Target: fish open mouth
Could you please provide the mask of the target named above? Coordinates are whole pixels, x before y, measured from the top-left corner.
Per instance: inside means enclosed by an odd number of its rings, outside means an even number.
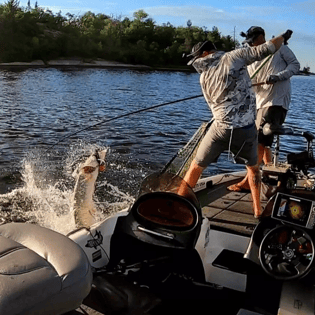
[[[98,161],[99,165],[99,170],[100,172],[104,172],[106,168],[105,159],[105,158],[107,151],[103,151],[105,150],[101,151],[96,151],[95,154],[96,160]]]

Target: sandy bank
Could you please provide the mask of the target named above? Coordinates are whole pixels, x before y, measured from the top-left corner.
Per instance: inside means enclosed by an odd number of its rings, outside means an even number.
[[[86,60],[79,58],[62,58],[48,61],[45,63],[41,60],[35,60],[31,62],[18,62],[4,63],[0,63],[0,69],[12,68],[43,67],[79,67],[112,68],[123,68],[145,70],[175,71],[195,72],[192,67],[158,67],[152,67],[144,65],[127,64],[119,62],[111,61],[107,61],[102,59],[90,60]],[[309,72],[311,73],[306,74],[301,71],[297,75],[307,76],[311,75],[312,77],[315,73]]]
[[[18,62],[4,63],[0,63],[0,67],[55,67],[64,66],[85,67],[122,67],[126,68],[147,69],[151,69],[151,67],[143,65],[124,64],[119,62],[107,61],[99,59],[96,60],[86,61],[82,59],[58,59],[54,60],[50,60],[45,63],[41,60],[37,60],[30,62]]]
[[[90,60],[86,60],[78,58],[62,58],[48,61],[45,63],[41,60],[37,60],[30,62],[18,62],[4,63],[0,63],[0,69],[8,69],[34,67],[74,67],[107,68],[123,68],[145,70],[151,70],[174,71],[191,71],[191,69],[183,67],[184,68],[152,67],[144,65],[127,64],[119,62],[102,60],[103,59]]]

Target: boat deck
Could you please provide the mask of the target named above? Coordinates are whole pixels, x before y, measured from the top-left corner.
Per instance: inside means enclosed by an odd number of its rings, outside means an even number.
[[[250,236],[259,221],[254,218],[252,198],[250,192],[232,192],[227,190],[227,186],[238,182],[244,177],[242,176],[236,177],[234,175],[232,179],[227,177],[219,183],[214,183],[201,191],[197,192],[197,195],[202,207],[203,216],[207,217],[211,223],[211,228],[217,229],[241,235]],[[266,206],[268,198],[267,200],[263,193],[261,196],[261,204],[263,210]]]

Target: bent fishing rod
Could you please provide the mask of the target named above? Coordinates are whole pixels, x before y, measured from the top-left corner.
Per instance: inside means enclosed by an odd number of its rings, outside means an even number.
[[[202,97],[204,95],[200,94],[202,95],[197,95],[177,100],[152,106],[150,107],[141,109],[121,115],[106,119],[94,124],[81,129],[75,132],[60,139],[55,143],[48,147],[48,149],[44,152],[48,151],[61,142],[71,137],[96,126],[110,122],[118,119],[137,114],[143,112],[156,109],[157,108],[168,105],[174,104],[180,102]]]

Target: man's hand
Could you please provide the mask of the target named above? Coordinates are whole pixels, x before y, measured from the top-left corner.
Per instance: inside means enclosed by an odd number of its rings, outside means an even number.
[[[286,32],[281,35],[284,39],[284,45],[287,45],[288,43],[287,41],[291,38],[293,31],[291,30],[287,30]]]
[[[279,81],[280,81],[280,79],[278,75],[271,74],[271,76],[270,74],[266,81],[267,84],[274,84]]]
[[[283,44],[287,45],[288,44],[287,42],[290,38],[293,32],[292,30],[287,30],[286,32],[276,37],[271,39],[270,41],[275,45],[276,50],[280,49],[280,48],[282,45]]]

